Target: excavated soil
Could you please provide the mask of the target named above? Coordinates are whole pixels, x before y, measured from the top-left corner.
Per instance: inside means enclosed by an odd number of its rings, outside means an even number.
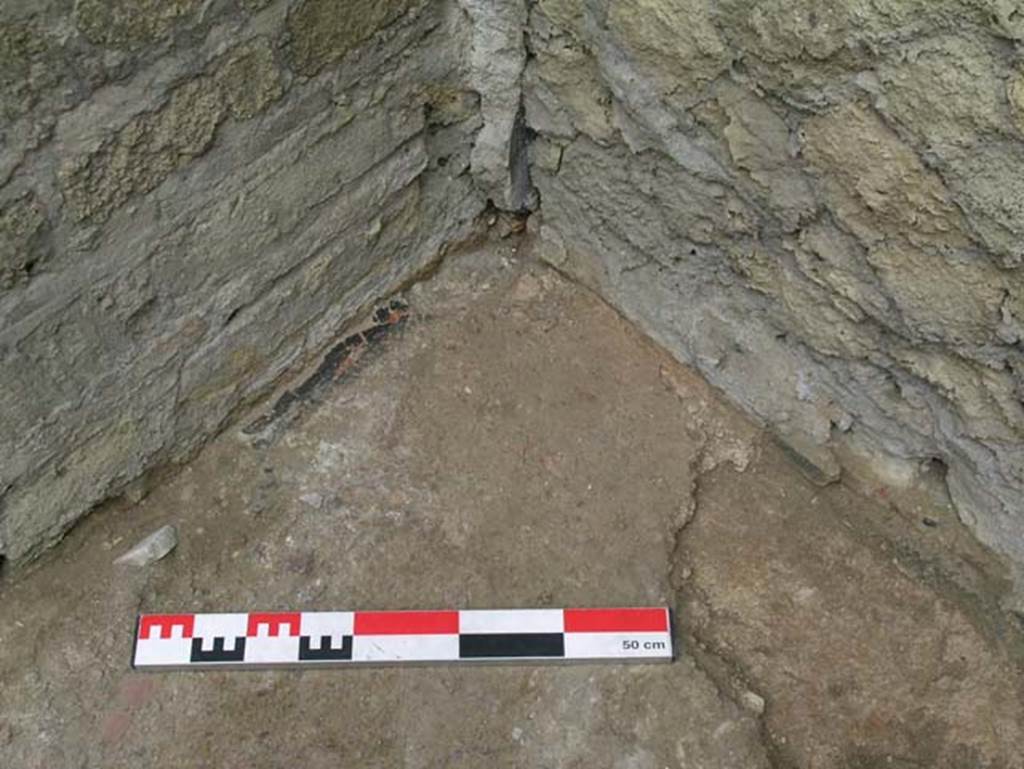
[[[770,437],[593,296],[529,259],[529,243],[512,239],[449,258],[441,272],[407,292],[408,315],[330,365],[288,385],[293,396],[260,405],[139,501],[121,500],[92,515],[56,550],[26,573],[6,575],[0,589],[0,761],[4,767],[558,767],[643,769],[748,767],[1013,769],[1024,766],[1024,683],[1020,634],[997,608],[1000,565],[969,541],[938,496],[904,490],[900,506],[885,487],[816,486]],[[670,665],[511,666],[148,673],[132,672],[129,661],[136,612],[303,609],[581,606],[667,603],[675,609],[678,659]],[[115,557],[164,522],[177,525],[181,542],[167,558],[143,569],[113,565]]]

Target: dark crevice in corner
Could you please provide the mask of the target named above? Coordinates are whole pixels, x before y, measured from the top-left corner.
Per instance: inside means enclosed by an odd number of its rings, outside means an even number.
[[[510,202],[513,211],[519,214],[527,214],[537,207],[538,196],[531,182],[529,163],[529,145],[534,136],[526,124],[525,107],[520,96],[520,104],[512,128],[509,144]]]

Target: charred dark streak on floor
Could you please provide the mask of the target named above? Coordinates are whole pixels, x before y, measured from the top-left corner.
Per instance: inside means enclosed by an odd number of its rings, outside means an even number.
[[[410,313],[409,305],[399,299],[394,299],[373,312],[373,325],[350,335],[329,350],[313,373],[295,388],[287,390],[279,396],[267,414],[253,421],[242,430],[243,435],[256,436],[266,432],[284,417],[294,417],[302,405],[320,398],[330,384],[355,373],[369,352],[386,336],[398,330],[408,320]]]

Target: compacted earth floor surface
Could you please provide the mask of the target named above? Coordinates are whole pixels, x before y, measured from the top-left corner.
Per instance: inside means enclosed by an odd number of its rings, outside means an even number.
[[[759,428],[592,295],[529,258],[529,242],[508,239],[448,258],[440,272],[405,293],[409,316],[366,344],[344,347],[317,372],[284,385],[293,395],[259,404],[192,460],[148,489],[96,511],[37,565],[5,575],[0,586],[0,766],[10,769],[101,767],[609,767],[628,769],[757,767],[1013,769],[1024,766],[1024,683],[1020,632],[997,606],[1005,581],[998,563],[970,541],[939,494],[865,484],[814,485],[796,460]],[[129,668],[137,612],[590,606],[667,604],[674,610],[677,657],[671,664],[432,667],[142,673]],[[113,560],[158,526],[175,524],[180,544],[164,559],[143,568],[115,565]]]

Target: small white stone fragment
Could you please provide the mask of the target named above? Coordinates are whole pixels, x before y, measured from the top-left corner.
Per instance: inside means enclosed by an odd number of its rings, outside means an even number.
[[[764,713],[765,707],[765,700],[759,695],[752,691],[747,690],[741,696],[741,703],[746,709],[759,715]]]
[[[165,525],[151,534],[115,560],[114,564],[142,567],[152,564],[168,555],[178,545],[178,535],[176,529],[173,525]]]
[[[312,508],[318,509],[322,507],[323,503],[323,496],[315,492],[302,495],[299,497],[300,501]]]

